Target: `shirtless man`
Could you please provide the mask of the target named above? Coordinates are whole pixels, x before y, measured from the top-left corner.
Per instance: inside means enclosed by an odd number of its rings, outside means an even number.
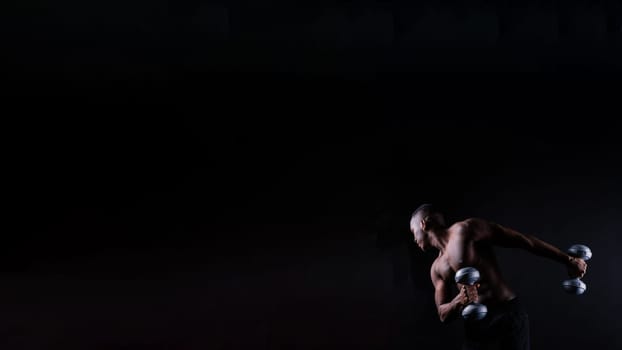
[[[529,349],[529,324],[527,315],[514,292],[502,277],[493,249],[494,246],[524,249],[536,255],[551,259],[565,265],[571,278],[583,277],[588,267],[584,260],[570,256],[559,249],[539,239],[479,218],[470,218],[447,227],[443,215],[433,205],[425,204],[413,212],[410,223],[410,227],[417,245],[424,251],[434,248],[440,251],[431,268],[431,277],[435,290],[435,301],[441,322],[448,322],[456,318],[464,306],[472,302],[477,302],[487,305],[488,313],[483,320],[465,322],[465,340],[463,349],[487,349],[522,350]],[[456,284],[454,278],[456,271],[464,267],[473,267],[480,271],[480,282],[474,286],[457,285],[457,295],[452,298],[450,294]]]

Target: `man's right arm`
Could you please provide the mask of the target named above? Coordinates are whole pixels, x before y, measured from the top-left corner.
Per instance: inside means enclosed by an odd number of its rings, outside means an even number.
[[[456,295],[453,299],[449,300],[449,294],[447,282],[432,272],[432,279],[435,289],[435,301],[439,317],[441,322],[446,323],[452,321],[464,305],[468,304],[468,298],[464,287],[460,288],[460,293]]]

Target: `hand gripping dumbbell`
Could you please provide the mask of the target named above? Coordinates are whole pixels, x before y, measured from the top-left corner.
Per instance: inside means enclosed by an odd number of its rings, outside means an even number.
[[[579,278],[574,278],[563,281],[562,285],[564,289],[567,293],[572,294],[578,295],[582,294],[586,291],[587,287],[585,283]],[[579,244],[575,244],[568,249],[567,253],[572,256],[586,261],[592,257],[592,253],[589,247]]]
[[[461,314],[464,320],[480,320],[484,318],[488,312],[487,308],[484,304],[478,303],[470,303],[464,307]],[[457,283],[468,285],[473,285],[480,280],[480,274],[478,270],[472,267],[464,267],[457,271],[455,277],[456,284]]]

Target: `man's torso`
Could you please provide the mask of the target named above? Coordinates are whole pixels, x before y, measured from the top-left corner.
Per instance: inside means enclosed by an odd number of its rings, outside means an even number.
[[[479,302],[490,305],[503,302],[515,298],[515,294],[507,284],[501,274],[496,257],[493,250],[493,246],[486,238],[488,234],[486,224],[461,222],[450,226],[450,238],[443,254],[439,255],[432,265],[433,271],[449,284],[455,285],[454,277],[458,268],[467,266],[476,268],[480,273],[480,286],[478,290]],[[456,239],[456,230],[463,230],[465,239]],[[463,261],[458,261],[458,255],[462,257]]]

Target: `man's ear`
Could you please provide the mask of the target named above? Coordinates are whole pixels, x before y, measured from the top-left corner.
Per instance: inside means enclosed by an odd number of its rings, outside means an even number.
[[[426,229],[428,218],[426,215],[426,217],[420,220],[420,225],[422,230],[425,231]]]

